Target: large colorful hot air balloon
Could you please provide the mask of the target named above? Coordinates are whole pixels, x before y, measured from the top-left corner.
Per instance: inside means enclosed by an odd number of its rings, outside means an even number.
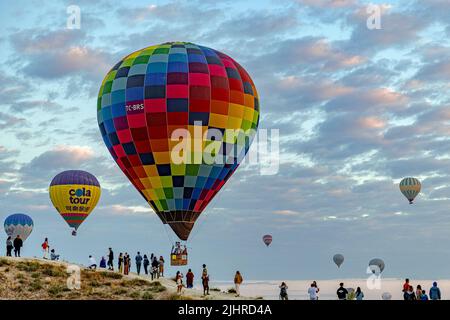
[[[241,65],[225,54],[213,49],[187,42],[170,42],[141,49],[125,57],[110,70],[104,79],[99,92],[97,109],[98,122],[103,139],[114,160],[164,223],[169,225],[181,240],[187,240],[195,222],[204,209],[234,172],[247,152],[258,127],[259,117],[259,105],[258,94],[251,78]],[[192,137],[180,152],[180,142],[185,136]]]
[[[270,235],[264,235],[263,237],[263,241],[267,247],[268,246],[272,243],[272,236]]]
[[[419,193],[421,189],[421,184],[419,180],[415,178],[411,177],[407,177],[407,178],[402,179],[399,185],[401,191],[404,196],[408,199],[410,204],[412,204],[414,199]]]
[[[33,229],[34,225],[33,221],[28,215],[21,213],[17,213],[9,216],[5,219],[4,226],[5,231],[7,235],[14,239],[19,235],[22,240],[25,241],[31,233]]]
[[[338,267],[339,269],[340,267],[344,261],[344,256],[341,254],[335,254],[333,257],[334,264],[335,263]]]
[[[54,206],[70,227],[74,228],[73,235],[76,235],[76,231],[79,227],[92,211],[95,207],[99,200],[101,193],[100,185],[96,177],[86,171],[76,170],[69,170],[60,173],[53,178],[49,188],[50,198]]]

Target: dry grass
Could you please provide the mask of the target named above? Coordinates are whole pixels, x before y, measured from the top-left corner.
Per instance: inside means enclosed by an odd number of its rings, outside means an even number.
[[[158,281],[151,282],[144,279],[127,276],[118,273],[107,271],[95,271],[87,269],[81,269],[81,288],[78,290],[70,290],[67,286],[67,280],[69,275],[66,271],[67,264],[59,263],[54,263],[45,261],[37,260],[6,258],[0,258],[0,299],[74,299],[78,300],[91,299],[111,299],[115,300],[132,299],[141,299],[146,300],[161,299],[167,289]]]
[[[72,290],[67,287],[67,280],[70,276],[67,272],[68,263],[56,262],[36,259],[16,258],[5,257],[0,259],[0,300],[6,299],[31,300],[92,300],[97,299],[106,300],[129,300],[133,299],[144,300],[176,300],[213,299],[213,296],[203,297],[200,293],[192,292],[188,295],[175,293],[176,287],[174,283],[164,278],[153,281],[134,275],[126,275],[104,270],[96,271],[82,268],[80,276],[81,288]],[[218,299],[227,295],[218,292]]]

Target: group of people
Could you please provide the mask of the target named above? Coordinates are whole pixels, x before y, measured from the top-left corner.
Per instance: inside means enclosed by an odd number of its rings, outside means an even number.
[[[349,290],[344,287],[344,283],[340,283],[336,293],[338,298],[338,300],[348,300]],[[357,286],[354,297],[351,297],[357,300],[363,300],[364,298],[364,294],[359,286],[358,288]],[[355,289],[352,289],[352,293],[354,290]]]
[[[21,249],[23,246],[23,241],[19,234],[13,239],[15,240],[12,240],[12,236],[8,236],[8,237],[6,241],[6,256],[12,256],[12,252],[14,248],[14,256],[16,257],[20,257],[21,255]],[[48,238],[45,238],[44,241],[41,246],[43,250],[43,258],[45,259],[49,259],[49,255],[51,260],[59,260],[60,255],[55,253],[55,249],[50,250],[49,241],[48,243]]]
[[[6,255],[8,256],[12,256],[12,251],[14,248],[14,253],[15,257],[20,257],[20,251],[23,246],[23,241],[20,236],[21,235],[17,235],[15,239],[13,241],[11,236],[8,236],[7,240],[6,241]]]
[[[42,242],[41,246],[43,250],[43,259],[48,259],[50,255],[50,260],[56,261],[54,260],[59,260],[60,256],[59,254],[56,254],[55,249],[51,249],[50,251],[50,247],[49,243],[48,238],[45,238],[43,244]]]
[[[209,295],[209,283],[210,279],[208,271],[206,264],[202,264],[202,273],[201,278],[203,289],[203,296]],[[177,271],[175,279],[177,286],[177,293],[181,294],[184,286],[183,279],[183,272]],[[186,288],[193,288],[194,284],[194,274],[190,268],[186,275]],[[243,280],[242,276],[240,274],[237,270],[234,280],[236,291],[236,295],[239,296],[239,287]]]
[[[143,267],[145,275],[150,275],[152,280],[160,277],[164,277],[164,267],[165,261],[162,255],[158,258],[152,253],[149,258],[146,254],[142,255],[138,251],[134,259],[136,266],[136,272],[139,276]],[[126,252],[124,253],[120,252],[117,261],[117,271],[126,275],[128,275],[131,269],[132,264],[130,255]],[[108,270],[114,271],[114,253],[111,247],[108,250],[107,259],[103,255],[100,261],[99,267],[104,269],[108,268]],[[92,269],[97,269],[97,264],[95,258],[90,254],[88,267]]]
[[[402,291],[404,300],[424,300],[422,301],[431,300],[441,300],[441,292],[438,286],[437,287],[437,282],[433,282],[432,286],[429,291],[429,296],[427,295],[426,290],[421,287],[421,285],[417,285],[415,290],[414,292],[414,287],[410,284],[410,280],[407,278],[404,283]]]

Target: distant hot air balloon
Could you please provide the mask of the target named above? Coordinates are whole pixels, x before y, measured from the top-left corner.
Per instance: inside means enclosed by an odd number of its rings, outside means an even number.
[[[333,257],[334,264],[335,263],[338,267],[339,268],[341,266],[344,261],[344,256],[341,254],[335,254]]]
[[[272,236],[270,235],[264,235],[263,237],[263,241],[267,247],[268,246],[272,243]]]
[[[385,300],[391,300],[392,296],[391,293],[387,292],[384,292],[382,295],[382,299]]]
[[[240,64],[225,54],[213,49],[187,42],[169,42],[139,50],[123,58],[106,75],[99,91],[97,109],[98,123],[104,142],[116,163],[157,214],[164,224],[168,224],[181,240],[187,240],[196,220],[238,167],[248,150],[257,130],[259,119],[259,100],[255,85],[249,75]]]
[[[76,170],[68,170],[60,173],[53,178],[49,188],[50,198],[54,206],[70,227],[74,228],[73,235],[76,235],[76,231],[79,227],[92,211],[98,203],[101,193],[100,185],[96,177],[86,171]]]
[[[369,261],[369,266],[371,269],[373,273],[379,273],[383,272],[384,268],[385,268],[385,264],[383,260],[379,258],[374,258]]]
[[[404,196],[408,199],[410,204],[412,204],[414,199],[420,192],[421,188],[421,184],[419,180],[415,178],[411,177],[407,177],[402,180],[401,181],[399,185],[401,191]]]
[[[33,229],[34,225],[33,221],[28,215],[21,213],[17,213],[9,216],[5,219],[4,226],[6,234],[14,240],[18,234],[22,240],[25,241],[31,233]]]

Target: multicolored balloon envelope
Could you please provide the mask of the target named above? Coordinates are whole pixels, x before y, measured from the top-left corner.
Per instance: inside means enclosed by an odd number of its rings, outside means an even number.
[[[419,180],[415,178],[411,177],[407,177],[407,178],[402,179],[399,185],[399,187],[403,195],[408,199],[410,204],[412,204],[414,199],[420,192],[421,188],[421,184]]]
[[[263,237],[263,241],[266,246],[269,246],[272,242],[272,236],[270,235],[264,235]]]
[[[25,241],[31,233],[33,229],[34,225],[33,220],[28,215],[21,213],[17,213],[9,216],[5,219],[4,226],[5,231],[7,235],[14,239],[19,235],[22,240]]]
[[[101,194],[101,190],[100,185],[96,177],[86,171],[76,170],[68,170],[60,173],[53,178],[49,188],[50,198],[54,206],[70,227],[74,228],[75,232],[93,210],[98,202]]]
[[[259,119],[259,105],[258,94],[251,78],[241,65],[225,54],[213,49],[187,42],[170,42],[141,49],[123,58],[107,73],[99,91],[97,108],[98,122],[103,139],[110,153],[121,169],[165,224],[169,224],[180,239],[187,240],[195,222],[204,209],[234,172],[247,152],[257,130]]]

